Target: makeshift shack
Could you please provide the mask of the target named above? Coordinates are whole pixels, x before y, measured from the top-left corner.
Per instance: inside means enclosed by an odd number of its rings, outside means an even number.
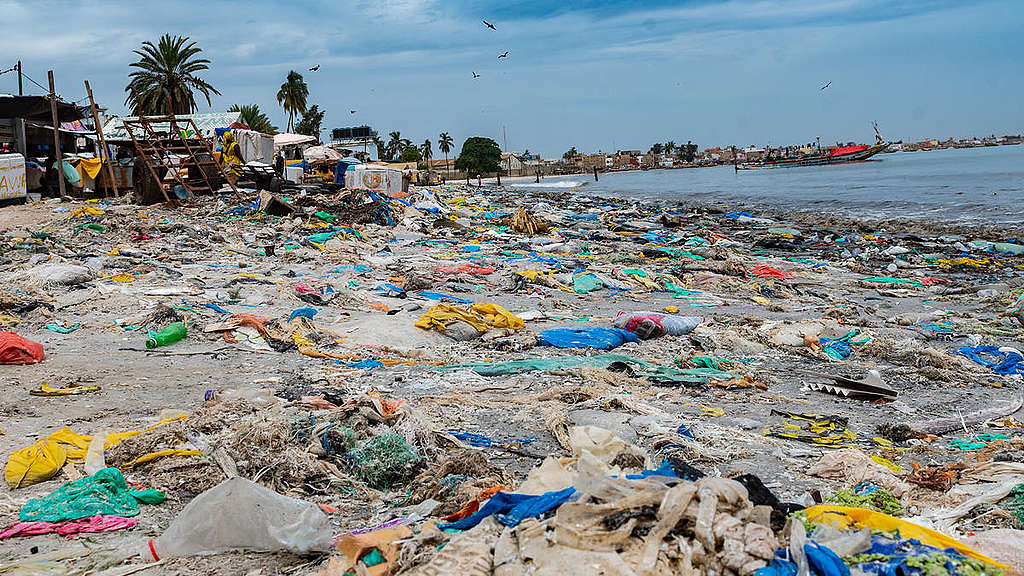
[[[402,174],[399,170],[386,166],[367,164],[360,164],[348,167],[345,173],[345,180],[346,188],[353,189],[365,189],[375,192],[385,193],[390,196],[402,194]]]

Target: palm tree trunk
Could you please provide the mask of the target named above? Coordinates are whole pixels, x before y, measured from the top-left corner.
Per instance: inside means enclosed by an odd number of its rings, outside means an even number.
[[[450,177],[450,169],[448,161],[448,154],[449,153],[445,152],[446,170],[446,174],[449,179]]]

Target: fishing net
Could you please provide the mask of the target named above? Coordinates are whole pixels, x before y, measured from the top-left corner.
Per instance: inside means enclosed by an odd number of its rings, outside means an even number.
[[[140,510],[139,503],[156,504],[164,502],[164,493],[156,490],[130,490],[121,472],[115,468],[106,468],[98,471],[95,475],[64,484],[56,491],[46,497],[30,500],[20,510],[20,521],[41,521],[56,522],[86,518],[98,515],[130,517],[138,514]]]
[[[411,480],[421,459],[401,434],[387,433],[361,441],[351,453],[356,475],[359,479],[375,489],[388,489]]]

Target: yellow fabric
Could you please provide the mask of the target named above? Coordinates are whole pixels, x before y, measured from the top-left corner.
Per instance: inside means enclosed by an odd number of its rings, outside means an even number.
[[[85,158],[79,160],[78,169],[79,173],[84,179],[87,175],[90,178],[95,179],[99,173],[103,165],[103,159],[83,159]]]
[[[11,489],[32,485],[49,479],[56,475],[66,462],[66,453],[60,444],[50,439],[40,439],[29,447],[13,452],[9,456],[5,472],[5,478]]]
[[[522,329],[526,325],[522,319],[512,314],[502,307],[492,303],[480,303],[472,305],[471,311],[445,304],[438,304],[433,307],[416,322],[415,326],[428,330],[435,329],[443,332],[449,324],[458,321],[466,322],[476,328],[478,332],[486,332],[491,328],[509,328],[515,330]]]
[[[1010,567],[990,559],[948,536],[925,527],[869,509],[831,505],[820,505],[805,509],[808,520],[821,524],[828,524],[840,529],[851,527],[866,527],[876,530],[888,532],[898,531],[901,538],[914,538],[927,545],[942,549],[952,548],[971,558],[1005,569]]]
[[[221,156],[221,160],[224,170],[229,174],[237,176],[241,174],[241,165],[245,163],[240,154],[238,145],[234,138],[233,133],[229,131],[224,133],[223,142],[223,148]]]
[[[101,209],[94,206],[86,206],[81,208],[75,209],[72,213],[72,217],[87,216],[99,216],[105,214],[104,210]]]
[[[202,451],[198,450],[180,449],[166,449],[149,453],[148,453],[134,460],[128,464],[128,467],[132,467],[160,458],[167,456],[184,456],[203,455]]]

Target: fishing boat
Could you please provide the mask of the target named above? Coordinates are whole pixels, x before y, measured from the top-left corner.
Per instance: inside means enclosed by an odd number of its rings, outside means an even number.
[[[797,167],[829,165],[862,162],[883,151],[888,147],[889,143],[883,140],[876,127],[875,132],[877,142],[872,145],[837,146],[819,150],[815,152],[796,156],[778,157],[772,157],[770,153],[760,160],[735,164],[736,170],[744,170],[768,168]]]

